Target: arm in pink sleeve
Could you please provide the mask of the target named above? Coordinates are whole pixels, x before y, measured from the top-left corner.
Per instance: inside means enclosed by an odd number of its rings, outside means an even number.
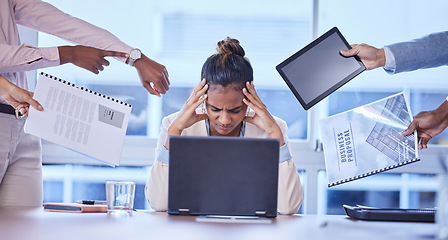
[[[0,44],[0,73],[28,71],[46,67],[56,66],[60,64],[59,59],[59,55],[57,47],[43,48],[39,48],[26,44],[19,46],[10,45],[6,44]]]
[[[95,26],[87,22],[69,15],[61,11],[52,5],[48,3],[38,0],[12,0],[15,7],[15,16],[17,23],[30,28],[53,35],[77,44],[93,47],[105,50],[110,50],[128,53],[133,49],[121,41],[113,34],[106,30]],[[124,62],[127,59],[121,58],[120,60]]]

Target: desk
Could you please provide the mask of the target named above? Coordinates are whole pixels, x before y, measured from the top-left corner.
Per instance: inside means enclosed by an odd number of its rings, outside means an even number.
[[[193,239],[198,240],[205,239],[209,240],[232,239],[260,239],[279,240],[300,239],[307,240],[334,239],[355,240],[382,239],[404,240],[421,239],[433,239],[436,229],[436,225],[432,223],[375,222],[360,221],[352,220],[344,216],[333,216],[305,215],[279,216],[270,224],[199,223],[195,221],[195,216],[172,216],[167,214],[141,210],[128,215],[117,215],[102,213],[70,213],[46,212],[39,208],[18,209],[14,208],[0,208],[0,240],[69,240],[73,239],[82,240],[92,239],[97,240],[109,240],[120,239],[125,240],[148,239],[177,239],[182,240]]]

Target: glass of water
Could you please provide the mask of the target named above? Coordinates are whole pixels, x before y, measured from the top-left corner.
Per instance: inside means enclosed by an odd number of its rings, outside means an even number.
[[[131,181],[123,181],[107,180],[106,183],[106,189],[107,211],[110,213],[117,212],[130,213],[133,211],[135,190],[135,182]]]

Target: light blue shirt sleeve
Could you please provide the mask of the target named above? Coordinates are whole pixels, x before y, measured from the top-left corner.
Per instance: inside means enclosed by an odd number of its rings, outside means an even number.
[[[418,69],[432,68],[441,66],[448,65],[448,31],[445,32],[433,33],[418,39],[411,40],[411,41],[392,44],[386,46],[391,52],[394,57],[395,65],[394,70],[388,70],[385,68],[389,73],[397,73],[417,70]]]
[[[164,147],[166,146],[163,146],[160,151],[157,157],[157,161],[158,161],[165,164],[169,164],[169,150]]]
[[[284,144],[284,145],[280,147],[279,158],[279,163],[285,162],[286,161],[293,158],[292,157],[292,156],[290,152],[289,146],[288,144]]]
[[[280,147],[279,158],[279,163],[285,162],[286,161],[292,158],[292,156],[290,152],[288,144],[284,144],[284,145]],[[164,147],[162,147],[157,157],[157,160],[162,163],[170,165],[169,164],[169,150],[168,150]]]

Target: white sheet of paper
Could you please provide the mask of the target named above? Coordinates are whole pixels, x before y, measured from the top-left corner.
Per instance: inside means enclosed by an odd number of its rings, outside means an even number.
[[[132,107],[128,104],[101,94],[86,89],[46,74],[40,74],[38,82],[34,94],[34,98],[42,104],[44,110],[40,111],[30,108],[29,114],[25,124],[25,132],[68,148],[91,157],[110,165],[115,166],[119,165],[126,132]]]

